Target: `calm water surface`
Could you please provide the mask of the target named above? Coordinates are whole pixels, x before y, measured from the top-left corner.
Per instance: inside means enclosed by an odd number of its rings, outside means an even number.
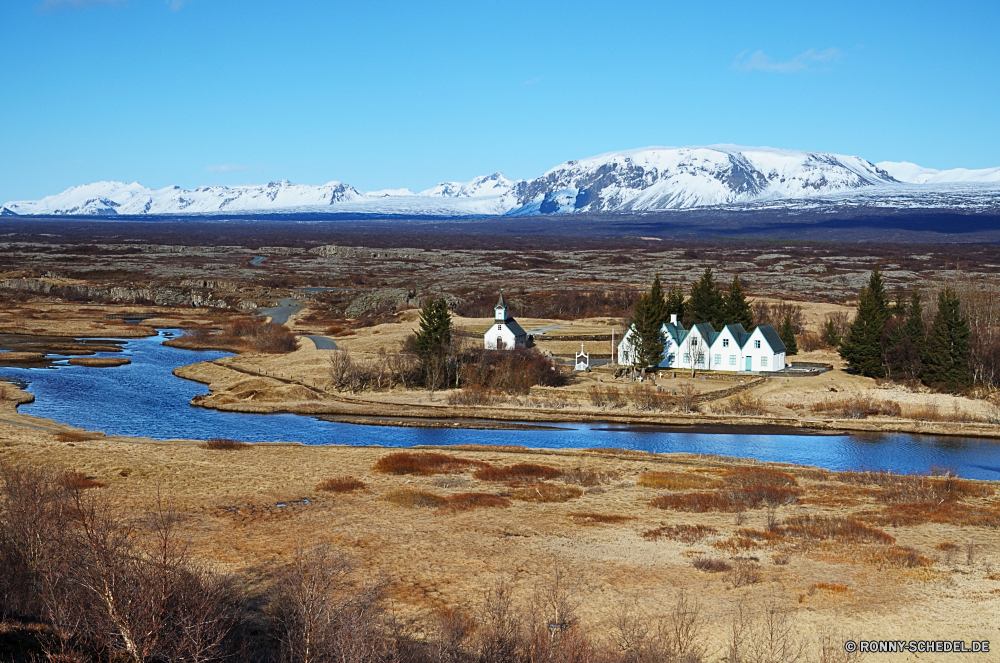
[[[745,457],[818,466],[835,470],[869,468],[901,472],[926,471],[932,466],[951,468],[965,478],[1000,479],[1000,442],[965,438],[942,438],[901,434],[818,436],[678,433],[637,430],[603,425],[558,424],[560,430],[478,430],[382,427],[333,423],[295,414],[267,415],[228,413],[189,406],[192,396],[208,393],[207,386],[175,377],[171,371],[179,366],[226,356],[223,352],[197,352],[166,347],[161,344],[173,331],[163,331],[156,337],[128,341],[124,349],[131,365],[102,369],[64,365],[48,369],[0,368],[0,376],[24,380],[37,400],[20,408],[25,413],[112,435],[142,436],[156,439],[224,437],[249,441],[294,441],[310,444],[380,445],[396,447],[461,444],[520,445],[539,448],[580,448],[613,447],[659,452],[685,452]]]

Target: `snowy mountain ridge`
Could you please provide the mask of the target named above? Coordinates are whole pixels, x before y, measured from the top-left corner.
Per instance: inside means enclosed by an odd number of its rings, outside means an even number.
[[[283,180],[258,186],[206,186],[187,191],[176,186],[153,190],[136,183],[100,182],[74,187],[36,201],[12,201],[0,207],[0,215],[117,215],[248,214],[282,212],[420,215],[444,216],[517,215],[584,212],[648,212],[706,207],[774,206],[811,207],[831,204],[879,205],[882,199],[909,206],[1000,206],[1000,169],[936,171],[905,162],[872,163],[860,157],[828,153],[727,145],[687,147],[650,147],[609,153],[563,163],[534,179],[513,181],[498,172],[465,182],[445,182],[419,193],[403,189],[363,192],[336,180],[320,186],[300,185]]]

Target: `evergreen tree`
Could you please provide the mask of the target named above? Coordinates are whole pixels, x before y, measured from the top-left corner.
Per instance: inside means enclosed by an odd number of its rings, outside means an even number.
[[[842,340],[833,319],[831,317],[828,321],[824,331],[823,340],[828,346],[836,348],[840,345]]]
[[[888,316],[888,308],[886,295],[880,272],[877,267],[871,274],[869,284],[860,293],[857,315],[851,325],[848,336],[842,343],[838,352],[848,363],[850,367],[862,375],[869,377],[885,377],[885,372],[882,359],[882,336]]]
[[[666,303],[667,321],[669,321],[669,315],[676,314],[679,320],[683,321],[685,309],[685,298],[682,286],[673,286],[668,291],[666,298]]]
[[[724,299],[723,314],[722,324],[741,324],[745,330],[750,331],[753,329],[753,313],[749,302],[747,302],[743,288],[738,276],[734,276],[733,280],[729,287]]]
[[[915,379],[920,378],[923,368],[922,360],[925,353],[926,339],[923,321],[922,298],[918,291],[914,291],[911,295],[909,306],[897,304],[896,309],[903,312],[906,320],[899,320],[892,331],[887,334],[886,364],[892,378]]]
[[[446,353],[450,345],[451,339],[451,318],[445,298],[431,298],[424,302],[419,315],[419,329],[416,333],[415,346],[418,356],[425,357]]]
[[[797,355],[797,344],[792,324],[791,315],[786,313],[786,315],[779,331],[779,336],[786,348],[786,356]]]
[[[925,384],[937,388],[952,391],[959,391],[970,384],[969,350],[969,340],[970,332],[968,321],[961,315],[961,300],[949,287],[939,294],[937,312],[927,340],[924,354],[922,379]]]
[[[721,328],[724,314],[724,298],[716,282],[711,268],[706,268],[704,273],[700,280],[691,286],[691,296],[685,306],[685,324],[689,327],[694,324],[709,322],[716,328]]]
[[[658,365],[662,360],[665,347],[665,340],[662,333],[661,324],[655,314],[655,307],[651,300],[649,293],[645,293],[636,304],[632,319],[633,364],[642,370]]]
[[[650,310],[649,314],[652,320],[657,321],[660,325],[669,321],[669,313],[664,294],[658,274],[655,274],[651,288],[648,294]]]

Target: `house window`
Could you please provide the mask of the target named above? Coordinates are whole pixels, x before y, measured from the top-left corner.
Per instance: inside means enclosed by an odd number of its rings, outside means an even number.
[[[768,365],[768,358],[766,357],[761,357],[760,362],[761,367],[767,367]]]
[[[697,356],[697,364],[700,365],[704,365],[705,361],[705,356],[704,354]]]
[[[721,364],[721,354],[716,354],[714,359],[714,363],[717,365]]]
[[[500,331],[502,329],[502,325],[498,324],[497,326],[497,330]]]
[[[723,347],[729,347],[729,339],[727,338],[725,339],[723,339]]]
[[[683,361],[686,363],[690,363],[690,354],[688,353],[684,353],[683,356]]]
[[[696,347],[698,345],[698,341],[697,338],[693,338],[691,341],[691,345],[692,347]]]
[[[761,342],[760,340],[756,340],[755,339],[754,344],[755,349],[760,349],[761,347]]]
[[[736,355],[730,355],[729,360],[729,365],[734,366],[737,364],[737,359]]]

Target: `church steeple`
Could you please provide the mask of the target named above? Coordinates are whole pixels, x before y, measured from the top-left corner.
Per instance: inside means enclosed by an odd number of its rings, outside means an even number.
[[[503,296],[501,292],[497,303],[495,307],[495,321],[505,321],[507,318],[507,307],[504,301]]]

